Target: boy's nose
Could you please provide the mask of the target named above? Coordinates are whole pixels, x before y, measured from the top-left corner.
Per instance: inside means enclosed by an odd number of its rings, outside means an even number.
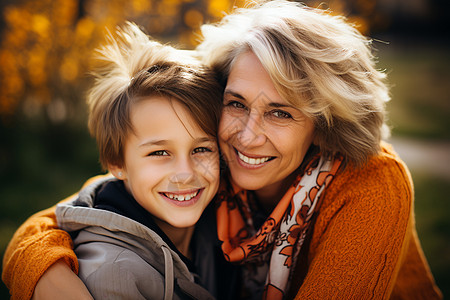
[[[192,172],[180,172],[182,173],[177,173],[173,174],[170,178],[170,182],[178,184],[188,184],[192,182],[194,177],[194,173]]]
[[[194,162],[189,158],[191,157],[182,157],[184,158],[180,158],[176,161],[175,162],[175,166],[173,174],[171,175],[169,179],[172,183],[181,184],[186,184],[191,183],[194,179],[195,174],[194,169]]]

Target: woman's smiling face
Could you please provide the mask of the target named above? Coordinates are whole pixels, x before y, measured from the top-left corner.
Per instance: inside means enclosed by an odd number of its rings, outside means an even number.
[[[314,132],[314,126],[312,120],[308,118],[299,110],[290,104],[279,95],[269,75],[260,62],[256,55],[251,52],[245,52],[238,57],[231,68],[224,94],[224,107],[219,129],[219,141],[222,152],[229,167],[233,181],[242,188],[248,190],[254,190],[264,193],[272,193],[280,189],[285,179],[299,167],[305,155],[313,140]]]

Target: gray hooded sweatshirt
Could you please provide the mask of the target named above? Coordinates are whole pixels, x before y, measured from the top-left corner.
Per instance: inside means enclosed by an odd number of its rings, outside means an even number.
[[[80,191],[77,199],[60,204],[56,207],[56,215],[59,227],[71,233],[74,239],[74,249],[79,261],[79,275],[95,299],[214,299],[212,294],[216,294],[216,288],[214,256],[209,250],[208,243],[214,243],[207,238],[197,239],[196,255],[203,263],[203,276],[206,281],[207,290],[196,282],[194,274],[190,272],[186,264],[174,250],[153,230],[134,220],[111,211],[94,208],[94,199],[100,187],[116,179],[108,178],[98,181]]]

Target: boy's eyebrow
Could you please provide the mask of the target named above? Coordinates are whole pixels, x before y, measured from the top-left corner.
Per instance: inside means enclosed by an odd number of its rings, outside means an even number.
[[[215,144],[216,140],[214,137],[208,137],[210,136],[206,137],[207,136],[203,137],[197,138],[196,137],[195,142],[199,143],[204,142],[214,142]]]
[[[149,140],[142,143],[137,147],[155,146],[154,145],[158,146],[162,145],[166,145],[171,142],[169,141],[171,140],[159,139],[152,139],[154,140]],[[198,143],[207,142],[216,142],[216,140],[214,137],[210,137],[204,136],[206,137],[200,137],[195,139],[194,142]]]
[[[163,145],[168,143],[168,140],[160,139],[155,139],[153,140],[149,140],[144,142],[139,145],[139,147],[142,147],[154,145]]]

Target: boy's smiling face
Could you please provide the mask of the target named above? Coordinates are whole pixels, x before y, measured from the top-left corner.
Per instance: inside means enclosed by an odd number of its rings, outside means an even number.
[[[176,100],[161,96],[152,96],[136,102],[131,109],[130,116],[134,131],[130,133],[124,144],[124,167],[110,166],[110,171],[118,178],[123,180],[127,189],[140,205],[152,214],[160,227],[186,228],[195,225],[202,213],[217,191],[219,183],[219,153],[216,141],[213,137],[209,136],[196,124],[183,105]]]

